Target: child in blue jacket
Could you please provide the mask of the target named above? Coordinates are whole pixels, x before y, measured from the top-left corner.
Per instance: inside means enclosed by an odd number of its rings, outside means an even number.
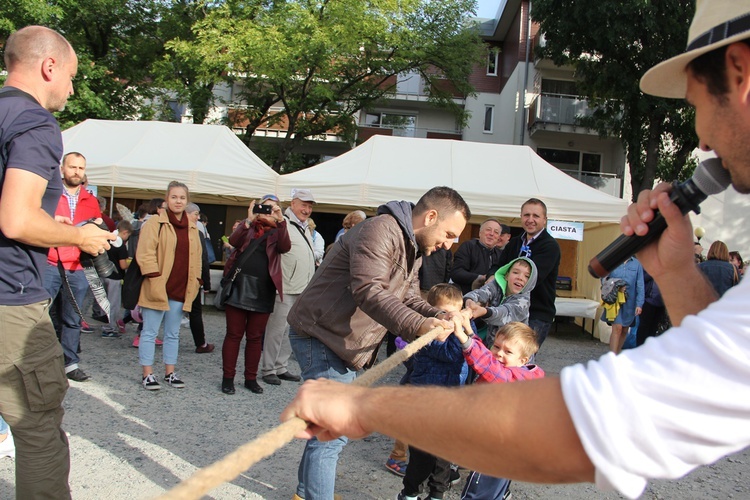
[[[465,384],[469,372],[461,344],[455,336],[451,335],[443,342],[434,340],[412,357],[413,363],[408,383],[415,385],[458,386]],[[421,492],[422,484],[427,481],[431,499],[442,499],[450,484],[450,462],[420,450],[409,445],[409,460],[403,480],[404,487],[398,495],[398,499],[415,500]],[[428,303],[446,312],[461,312],[463,299],[460,289],[452,285],[438,283],[429,290],[427,298]]]

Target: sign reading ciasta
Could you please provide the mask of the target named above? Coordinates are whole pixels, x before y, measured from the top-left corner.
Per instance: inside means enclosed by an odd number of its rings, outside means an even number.
[[[547,226],[547,230],[550,235],[557,239],[565,239],[569,240],[582,241],[583,239],[584,224],[581,222],[573,222],[553,220],[548,220]]]

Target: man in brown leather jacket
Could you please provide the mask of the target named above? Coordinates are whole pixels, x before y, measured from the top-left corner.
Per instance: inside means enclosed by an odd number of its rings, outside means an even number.
[[[410,341],[438,326],[445,327],[447,336],[453,325],[443,313],[422,300],[419,291],[418,273],[422,255],[428,255],[440,248],[448,249],[463,230],[471,214],[468,205],[457,192],[447,187],[436,187],[427,192],[416,205],[403,201],[392,201],[378,208],[378,215],[354,226],[337,242],[289,313],[290,341],[304,379],[328,378],[348,383],[374,356],[387,330],[391,331]],[[300,464],[297,497],[309,500],[333,498],[337,458],[347,439],[343,438],[328,442],[320,442],[314,439],[308,442]]]

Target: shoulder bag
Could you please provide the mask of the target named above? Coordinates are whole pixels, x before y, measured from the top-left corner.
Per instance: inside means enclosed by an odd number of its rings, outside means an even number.
[[[260,238],[254,239],[243,252],[241,256],[236,260],[232,268],[228,274],[221,279],[219,287],[214,298],[214,306],[220,310],[224,310],[227,301],[231,294],[234,283],[244,264],[266,238],[267,234]]]
[[[125,271],[123,281],[121,292],[121,302],[124,309],[133,310],[138,303],[144,277],[137,261],[134,256],[131,262]],[[160,223],[157,238],[160,236],[161,224]]]

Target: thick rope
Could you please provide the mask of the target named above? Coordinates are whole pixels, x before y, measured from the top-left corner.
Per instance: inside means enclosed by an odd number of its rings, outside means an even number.
[[[210,490],[224,483],[232,480],[264,458],[269,456],[293,440],[296,434],[307,428],[308,423],[299,418],[294,417],[240,447],[222,459],[196,472],[190,477],[156,499],[159,500],[173,499],[184,500],[197,500]],[[373,384],[433,340],[444,331],[441,326],[433,329],[354,380],[353,385],[366,387]]]

